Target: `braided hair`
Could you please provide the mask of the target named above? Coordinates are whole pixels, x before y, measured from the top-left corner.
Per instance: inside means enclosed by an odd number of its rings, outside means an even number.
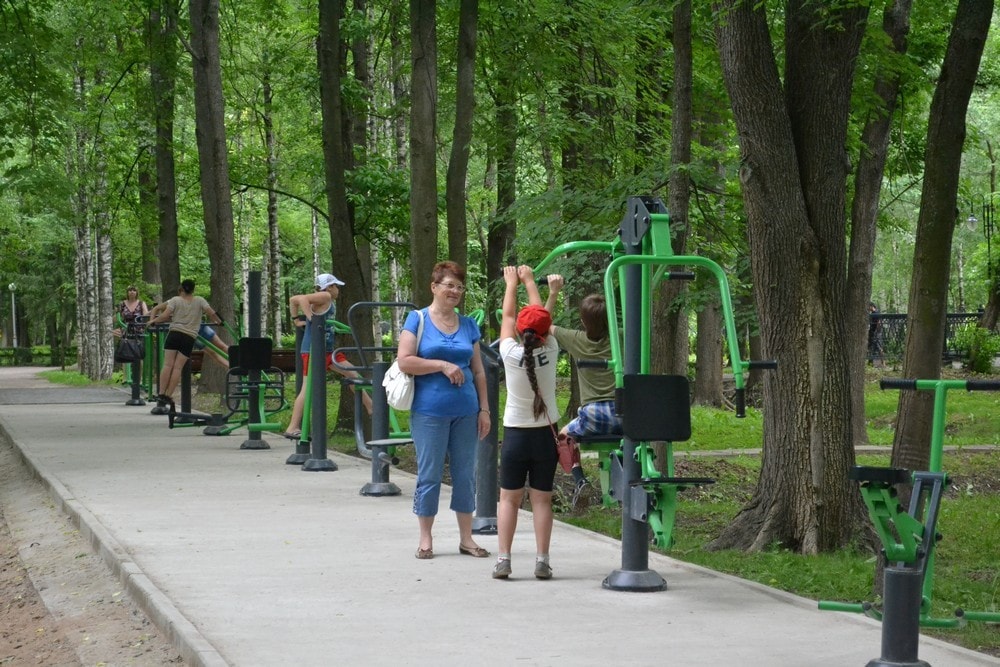
[[[533,415],[536,419],[547,413],[547,408],[538,387],[535,365],[534,350],[542,346],[545,341],[536,334],[533,329],[527,329],[522,332],[523,350],[523,360],[524,366],[529,382],[534,394],[533,405]]]

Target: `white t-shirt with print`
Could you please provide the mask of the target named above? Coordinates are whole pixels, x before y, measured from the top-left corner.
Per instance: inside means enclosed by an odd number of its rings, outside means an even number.
[[[501,339],[499,347],[500,355],[504,363],[507,394],[503,423],[504,427],[520,427],[525,428],[543,426],[556,423],[559,413],[556,401],[556,365],[558,354],[558,344],[554,336],[548,336],[544,345],[534,351],[536,381],[548,411],[547,420],[545,413],[538,419],[534,418],[533,409],[534,394],[522,362],[524,349],[522,344],[512,338]]]

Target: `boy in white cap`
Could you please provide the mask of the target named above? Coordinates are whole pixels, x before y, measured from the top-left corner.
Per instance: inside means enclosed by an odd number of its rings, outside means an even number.
[[[336,300],[339,295],[339,287],[345,283],[332,274],[322,273],[316,276],[316,292],[292,296],[289,301],[290,314],[295,325],[304,327],[300,350],[304,378],[308,378],[311,344],[311,329],[309,321],[313,315],[323,317],[325,321],[334,320],[336,313]],[[305,392],[306,382],[303,382],[302,388],[296,398],[288,428],[284,436],[293,439],[298,439],[301,434],[301,425],[304,409]],[[335,368],[332,363],[332,325],[325,325],[326,369]],[[371,398],[365,393],[363,399],[367,410],[371,413]],[[342,374],[349,377],[361,377],[356,371],[343,371],[337,370]],[[346,361],[346,357],[338,356],[338,362]]]

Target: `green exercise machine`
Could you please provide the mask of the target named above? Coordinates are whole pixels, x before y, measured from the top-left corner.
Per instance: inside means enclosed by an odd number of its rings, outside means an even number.
[[[703,257],[675,255],[672,251],[669,214],[660,199],[649,197],[630,197],[615,242],[570,242],[557,247],[534,269],[538,276],[557,257],[574,252],[602,252],[611,256],[603,281],[609,325],[612,358],[605,360],[585,360],[581,363],[601,364],[613,370],[616,378],[616,409],[623,419],[623,434],[601,440],[591,437],[584,444],[594,443],[601,456],[601,480],[606,504],[622,503],[622,565],[602,582],[606,589],[628,591],[658,591],[667,588],[663,577],[648,568],[649,539],[664,549],[672,544],[678,491],[715,482],[707,478],[685,478],[676,476],[673,458],[673,444],[690,438],[690,398],[686,376],[655,375],[650,373],[650,353],[653,339],[652,294],[663,280],[693,280],[689,267],[707,270],[717,282],[726,330],[726,338],[736,390],[735,401],[738,418],[745,416],[745,376],[750,368],[775,368],[774,361],[752,362],[742,361],[726,272],[715,262]],[[652,442],[666,442],[666,459],[659,469],[653,453]]]
[[[937,530],[939,508],[948,477],[942,468],[947,392],[952,389],[972,391],[999,391],[1000,381],[927,379],[887,379],[880,381],[880,388],[933,392],[934,398],[930,448],[929,470],[913,472],[900,468],[856,466],[850,471],[850,478],[859,483],[862,496],[882,545],[882,556],[885,563],[881,611],[871,602],[854,603],[819,601],[820,610],[863,613],[882,622],[881,657],[869,662],[867,667],[929,667],[918,657],[919,627],[952,628],[964,626],[968,621],[1000,623],[1000,612],[956,609],[952,617],[935,617],[932,611],[934,581],[935,547],[942,536]],[[898,485],[912,484],[908,510],[904,509],[898,495]]]

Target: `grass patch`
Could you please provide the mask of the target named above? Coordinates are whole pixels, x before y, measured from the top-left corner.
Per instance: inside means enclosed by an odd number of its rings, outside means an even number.
[[[52,383],[73,386],[87,386],[95,384],[105,384],[103,383],[96,383],[78,371],[60,370],[56,369],[54,370],[41,371],[37,375],[47,380]]]

